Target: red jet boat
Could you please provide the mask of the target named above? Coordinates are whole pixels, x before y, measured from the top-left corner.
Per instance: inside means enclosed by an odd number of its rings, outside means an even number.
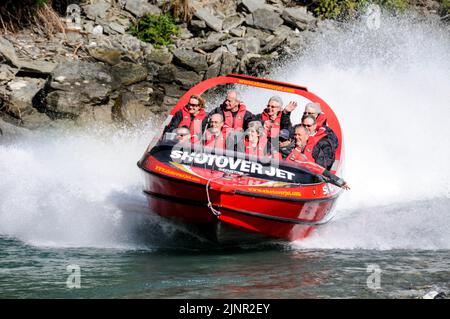
[[[199,145],[191,145],[190,149],[181,148],[165,140],[161,130],[154,138],[137,165],[144,171],[145,179],[144,192],[148,199],[150,212],[168,218],[177,223],[181,223],[205,238],[220,242],[256,240],[274,238],[292,241],[304,238],[316,227],[329,221],[332,217],[332,210],[342,190],[327,179],[312,172],[308,167],[281,160],[276,162],[262,161],[238,152],[207,149]],[[327,103],[304,87],[272,80],[235,74],[208,79],[199,83],[182,96],[171,112],[164,124],[168,124],[173,115],[187,104],[192,94],[202,94],[211,88],[223,85],[242,85],[299,95],[312,102],[318,102],[327,116],[328,126],[333,129],[340,142],[336,152],[336,159],[330,173],[340,173],[343,160],[342,135],[339,123],[334,113]]]

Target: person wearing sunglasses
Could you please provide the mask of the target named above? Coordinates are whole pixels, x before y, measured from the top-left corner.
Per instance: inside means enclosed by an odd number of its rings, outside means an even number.
[[[186,144],[190,144],[191,142],[191,133],[189,128],[184,126],[176,129],[175,130],[175,134],[176,134],[175,138],[177,143]]]
[[[169,131],[170,132],[174,130],[179,127],[183,127],[184,126],[189,128],[193,143],[197,143],[200,139],[202,134],[202,125],[203,121],[206,117],[205,106],[205,100],[201,96],[197,95],[191,95],[187,104],[180,110],[175,113],[170,122],[166,127],[164,131],[165,132]]]
[[[316,118],[312,115],[305,115],[302,119],[301,126],[306,128],[309,132],[308,142],[303,152],[309,158],[314,160],[318,164],[330,170],[335,160],[335,150],[333,146],[328,137],[326,129],[323,126],[317,129],[317,125]]]
[[[294,128],[294,135],[295,147],[289,155],[287,156],[286,160],[296,163],[300,166],[320,176],[327,182],[331,183],[344,189],[349,190],[350,188],[346,182],[341,178],[332,173],[314,159],[311,152],[309,152],[310,146],[311,148],[310,141],[311,139],[310,132],[307,126],[301,125],[296,125]]]
[[[276,143],[276,139],[272,139],[272,151],[271,151],[274,158],[282,159],[286,159],[293,150],[295,148],[296,144],[294,140],[291,137],[290,131],[286,129],[282,129],[280,132],[278,139],[278,144]]]
[[[338,149],[339,142],[337,137],[333,130],[327,125],[327,118],[325,113],[323,112],[319,103],[309,103],[305,105],[305,109],[302,117],[310,116],[314,117],[316,124],[316,132],[323,128],[326,132],[328,138],[334,150]]]
[[[272,96],[268,101],[267,105],[263,112],[257,115],[256,115],[255,119],[261,122],[265,130],[266,137],[273,139],[279,136],[280,130],[286,129],[291,131],[292,125],[290,120],[290,116],[288,113],[282,112],[283,106],[283,102],[280,96]],[[297,102],[291,101],[289,105]]]

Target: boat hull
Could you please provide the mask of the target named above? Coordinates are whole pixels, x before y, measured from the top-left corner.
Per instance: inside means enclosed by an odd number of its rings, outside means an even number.
[[[144,192],[148,200],[150,213],[154,213],[178,223],[182,223],[200,235],[208,239],[219,242],[239,241],[243,242],[273,238],[291,241],[303,239],[309,235],[314,228],[328,221],[338,196],[331,196],[327,198],[307,199],[291,199],[262,196],[236,190],[224,189],[222,185],[214,184],[207,185],[178,179],[162,174],[144,168],[145,180]]]

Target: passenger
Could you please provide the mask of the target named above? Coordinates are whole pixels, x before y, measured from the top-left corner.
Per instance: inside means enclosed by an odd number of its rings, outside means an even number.
[[[189,128],[192,138],[192,142],[196,143],[199,141],[202,134],[202,123],[206,116],[205,109],[205,100],[201,96],[197,95],[191,95],[188,104],[179,111],[175,113],[170,123],[166,126],[165,132],[169,131],[170,132],[179,127],[185,126]]]
[[[278,140],[278,144],[277,145],[276,139],[272,139],[272,149],[271,151],[274,158],[282,159],[286,159],[287,157],[292,151],[295,147],[295,141],[291,138],[289,130],[285,129],[284,129],[280,131],[280,132]]]
[[[264,130],[262,124],[258,121],[251,121],[248,126],[243,143],[238,143],[238,148],[242,153],[242,148],[244,148],[243,153],[253,156],[258,156],[259,158],[264,157],[268,155],[267,139],[264,135]]]
[[[314,117],[316,121],[316,130],[320,130],[323,127],[325,130],[328,138],[334,150],[334,151],[338,148],[339,142],[337,137],[333,130],[327,125],[327,119],[325,113],[322,112],[321,107],[319,103],[309,103],[305,105],[305,111],[304,109],[303,117],[307,116],[309,115]]]
[[[310,132],[306,126],[300,125],[296,125],[294,128],[294,137],[296,145],[293,150],[285,160],[301,164],[301,166],[318,175],[324,177],[326,182],[329,182],[344,189],[349,190],[350,188],[347,184],[343,179],[336,176],[319,164],[313,162],[314,160],[310,155],[310,153],[303,152],[308,148],[310,136]]]
[[[320,129],[317,129],[317,123],[315,118],[311,115],[307,115],[302,118],[302,126],[306,127],[310,132],[310,136],[307,144],[303,152],[308,158],[313,158],[314,162],[322,166],[329,170],[332,166],[334,162],[335,158],[335,150],[327,136],[327,132],[324,127],[320,127]]]
[[[226,139],[228,135],[229,131],[228,127],[224,124],[223,115],[217,113],[210,116],[208,127],[205,132],[204,139],[204,145],[208,147],[223,149],[227,148],[226,147]]]
[[[190,144],[191,142],[191,137],[192,139],[191,133],[189,128],[185,126],[183,126],[178,128],[174,131],[176,135],[175,137],[177,144]]]
[[[237,92],[232,90],[233,91],[228,91],[227,96],[224,102],[218,107],[214,109],[210,112],[208,116],[208,120],[214,114],[220,114],[223,116],[225,125],[234,130],[244,132],[248,127],[248,123],[254,120],[254,116],[251,112],[247,111],[246,107],[238,98]],[[208,123],[204,121],[204,127]]]
[[[278,137],[281,130],[286,129],[291,131],[292,125],[290,119],[290,114],[282,111],[283,103],[282,99],[278,96],[273,96],[268,100],[267,106],[261,114],[256,115],[255,119],[261,122],[265,130],[265,135],[272,139]],[[297,103],[295,102],[290,102],[289,104]]]

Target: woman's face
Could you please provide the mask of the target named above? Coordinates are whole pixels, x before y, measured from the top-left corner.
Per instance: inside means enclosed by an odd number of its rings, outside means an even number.
[[[249,141],[253,142],[257,142],[259,138],[259,134],[256,129],[251,128],[249,129],[248,130],[248,135]]]
[[[193,114],[197,114],[200,110],[199,101],[197,99],[193,98],[192,97],[187,105],[187,106],[189,113]]]

